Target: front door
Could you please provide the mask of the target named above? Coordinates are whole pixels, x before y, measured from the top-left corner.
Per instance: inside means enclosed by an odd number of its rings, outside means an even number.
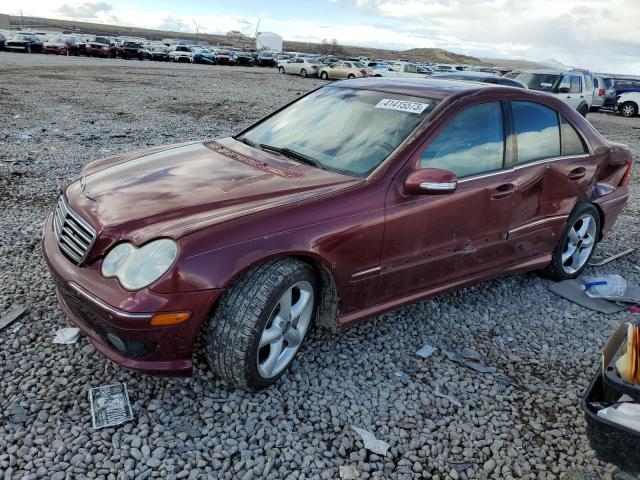
[[[459,182],[456,192],[440,195],[407,195],[403,188],[406,175],[397,175],[386,198],[386,218],[381,267],[381,302],[408,294],[422,291],[496,267],[505,262],[503,249],[511,221],[515,189],[515,173],[505,167],[505,144],[503,108],[500,102],[488,102],[469,107],[454,117],[416,158],[416,168],[439,168],[451,171],[458,176]]]

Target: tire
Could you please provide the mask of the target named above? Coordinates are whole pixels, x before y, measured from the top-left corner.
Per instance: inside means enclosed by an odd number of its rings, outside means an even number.
[[[267,262],[251,269],[230,287],[220,299],[213,315],[205,328],[206,358],[214,373],[233,386],[250,391],[259,390],[277,381],[289,366],[303,341],[315,312],[317,284],[312,267],[302,262],[287,257]],[[281,312],[290,311],[297,305],[298,314],[281,316]],[[261,340],[265,342],[263,348],[259,346]],[[294,338],[295,345],[287,341]],[[290,307],[282,309],[282,304]]]
[[[278,70],[280,74],[285,74],[285,70],[284,67],[279,67]]]
[[[322,72],[320,76],[322,80],[326,80],[330,79],[328,77],[328,73],[326,72]]]
[[[601,107],[591,107],[590,110],[590,112],[598,113],[599,112]]]
[[[544,273],[552,279],[559,281],[578,277],[585,269],[596,248],[601,230],[600,216],[596,207],[590,203],[582,203],[577,205],[567,221],[566,226],[552,255],[552,260]],[[579,232],[584,225],[585,220],[589,218],[585,236],[576,236],[571,234],[572,230]],[[571,244],[575,245],[574,254],[567,258],[567,254],[571,249]],[[585,245],[588,238],[591,242],[586,248]],[[574,260],[576,256],[578,261]]]
[[[31,54],[32,52],[32,47],[29,45],[27,45],[26,49],[26,53]]]
[[[300,73],[301,76],[307,78],[305,77],[309,77],[308,76],[306,69],[302,69]]]
[[[620,104],[619,110],[620,114],[625,117],[633,117],[638,115],[638,105],[632,102],[626,102],[621,105]]]
[[[352,74],[349,74],[347,78],[350,79],[355,79],[355,75],[351,73]]]
[[[583,104],[578,108],[578,112],[584,117],[586,117],[587,114],[589,109],[588,106]]]

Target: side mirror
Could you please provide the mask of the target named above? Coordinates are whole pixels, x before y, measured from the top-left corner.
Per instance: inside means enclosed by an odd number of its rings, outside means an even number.
[[[558,94],[559,93],[570,93],[570,88],[568,87],[561,87],[557,89]]]
[[[406,179],[404,186],[405,191],[409,194],[414,195],[435,195],[452,193],[456,191],[458,183],[456,175],[449,171],[435,168],[426,168],[414,171]]]

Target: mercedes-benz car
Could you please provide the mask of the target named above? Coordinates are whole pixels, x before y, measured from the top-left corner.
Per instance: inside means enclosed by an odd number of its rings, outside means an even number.
[[[601,238],[608,233],[627,201],[632,158],[627,146],[606,141],[574,108],[545,93],[467,81],[366,78],[329,84],[278,110],[233,137],[161,146],[95,161],[85,166],[77,180],[65,187],[44,227],[43,248],[63,312],[88,335],[98,350],[120,365],[149,372],[184,375],[192,374],[194,348],[201,337],[206,359],[217,376],[238,387],[256,391],[276,381],[293,361],[309,329],[315,326],[338,330],[385,311],[453,289],[501,275],[540,269],[556,280],[576,277],[583,271]]]

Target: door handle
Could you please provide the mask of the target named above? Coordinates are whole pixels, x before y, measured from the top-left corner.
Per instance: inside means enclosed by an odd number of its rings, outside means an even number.
[[[490,196],[491,199],[500,199],[505,198],[509,196],[515,192],[515,185],[512,183],[506,183],[508,184],[503,184],[495,188]]]
[[[578,167],[570,172],[568,175],[568,178],[573,181],[579,180],[583,178],[585,176],[586,172],[586,168],[582,167]]]

